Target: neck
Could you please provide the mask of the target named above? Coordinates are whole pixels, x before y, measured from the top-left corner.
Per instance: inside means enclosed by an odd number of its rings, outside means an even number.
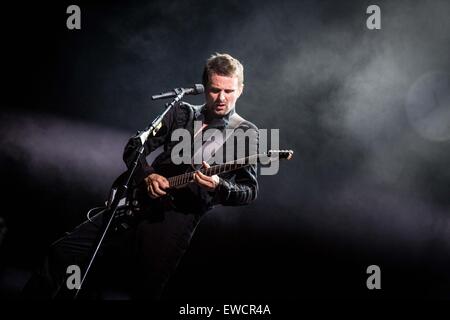
[[[235,108],[231,109],[227,114],[222,116],[214,114],[209,108],[205,106],[204,117],[205,115],[205,123],[209,124],[212,121],[216,119],[223,119],[228,120],[229,117],[235,112]]]

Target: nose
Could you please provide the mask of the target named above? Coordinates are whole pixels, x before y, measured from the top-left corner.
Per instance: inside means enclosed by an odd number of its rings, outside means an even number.
[[[225,95],[224,91],[221,91],[219,95],[219,100],[223,102],[224,100],[225,102]]]

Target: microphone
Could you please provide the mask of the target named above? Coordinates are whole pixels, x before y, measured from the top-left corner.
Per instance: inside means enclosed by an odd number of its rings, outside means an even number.
[[[185,95],[195,95],[200,94],[204,92],[204,86],[201,84],[196,84],[192,87],[188,88],[176,88],[171,91],[154,95],[152,96],[152,100],[163,99],[168,98],[175,97],[183,90]]]

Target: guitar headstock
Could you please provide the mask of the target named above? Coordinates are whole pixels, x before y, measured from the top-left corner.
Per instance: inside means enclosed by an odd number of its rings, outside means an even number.
[[[275,155],[279,155],[277,156],[281,159],[291,160],[293,156],[293,150],[269,150],[267,153],[268,156],[271,157]]]

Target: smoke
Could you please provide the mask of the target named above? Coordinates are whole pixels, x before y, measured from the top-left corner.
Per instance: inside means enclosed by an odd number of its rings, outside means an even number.
[[[238,103],[238,110],[261,127],[280,128],[282,148],[292,148],[296,152],[293,162],[282,164],[277,179],[260,177],[261,191],[255,213],[245,216],[234,216],[229,222],[226,211],[221,217],[222,222],[245,223],[256,228],[297,232],[304,230],[346,238],[387,247],[394,241],[417,253],[435,238],[440,238],[448,249],[448,218],[446,194],[450,191],[448,184],[450,171],[446,165],[450,156],[450,145],[446,135],[450,121],[448,117],[448,77],[438,72],[437,78],[419,88],[422,77],[439,70],[449,72],[450,66],[443,53],[450,50],[449,20],[447,16],[449,5],[445,1],[412,3],[413,2],[379,2],[382,12],[382,30],[372,32],[365,27],[365,6],[360,4],[347,11],[343,9],[335,14],[330,13],[335,6],[327,2],[311,3],[266,4],[256,8],[246,18],[230,27],[233,37],[218,45],[237,55],[244,63],[246,70],[246,91]],[[422,133],[418,124],[411,121],[411,111],[422,116],[427,110],[426,103],[420,100],[426,92],[437,91],[442,103],[434,115],[424,119],[428,132],[439,132],[437,139]]]
[[[126,169],[121,162],[122,151],[128,137],[126,133],[101,126],[44,114],[16,113],[11,113],[0,116],[2,156],[20,165],[22,171],[27,171],[32,178],[41,183],[50,182],[57,183],[59,192],[69,189],[73,186],[77,186],[86,192],[104,196],[116,175]]]
[[[236,211],[258,212],[258,227],[272,226],[268,204],[287,209],[283,227],[302,224],[318,226],[323,220],[301,209],[322,206],[324,197],[332,201],[348,201],[341,191],[354,188],[355,198],[366,188],[397,196],[409,207],[409,199],[434,205],[445,205],[446,182],[450,174],[445,165],[449,156],[447,139],[430,140],[420,132],[421,125],[412,114],[419,114],[425,103],[415,104],[422,89],[414,89],[422,75],[437,71],[448,72],[449,22],[446,15],[449,5],[444,1],[426,2],[380,1],[382,30],[367,30],[366,25],[368,3],[327,1],[249,2],[212,3],[205,1],[192,1],[169,3],[155,1],[143,4],[133,3],[92,10],[86,21],[92,38],[101,37],[98,47],[86,46],[80,39],[76,56],[70,52],[74,50],[70,43],[61,51],[71,63],[64,72],[70,75],[66,91],[83,93],[66,106],[82,106],[83,117],[90,117],[91,122],[118,123],[134,131],[145,126],[161,109],[149,107],[149,95],[178,86],[185,86],[199,81],[204,61],[213,52],[229,52],[243,62],[245,69],[245,90],[237,105],[238,112],[261,128],[280,128],[280,147],[295,150],[294,161],[282,163],[278,177],[260,177],[261,193],[254,210],[243,208]],[[84,184],[87,176],[98,185],[118,171],[121,151],[127,135],[106,128],[101,130],[78,123],[69,130],[54,118],[44,127],[24,118],[12,118],[3,139],[8,153],[36,172],[51,170],[68,183],[72,181],[71,172],[83,173],[73,178]],[[241,223],[246,219],[228,213],[230,209],[223,209],[214,217]],[[35,134],[22,142],[13,140],[24,124]],[[445,133],[446,101],[438,118]],[[384,230],[386,220],[381,216],[373,220]],[[334,202],[325,211],[327,219],[333,215]],[[427,128],[434,128],[437,121],[431,118],[426,123]],[[96,53],[101,53],[105,58],[98,62]],[[433,180],[437,174],[440,178],[437,184]],[[361,226],[372,224],[361,221]]]
[[[123,169],[121,154],[129,132],[142,128],[161,111],[160,107],[149,108],[151,94],[199,82],[205,59],[215,52],[228,52],[245,64],[245,90],[237,104],[237,111],[260,128],[280,128],[280,149],[294,149],[294,159],[280,164],[278,176],[261,176],[259,199],[250,206],[235,208],[218,208],[206,218],[205,227],[233,229],[245,227],[271,235],[291,235],[297,238],[306,232],[323,241],[349,243],[405,252],[416,257],[423,257],[430,248],[439,246],[437,256],[448,251],[450,174],[449,108],[448,87],[450,40],[449,1],[376,1],[381,10],[382,30],[368,30],[366,9],[371,3],[364,1],[287,1],[280,2],[242,1],[217,2],[199,1],[135,3],[91,10],[78,42],[69,36],[62,49],[56,79],[68,79],[57,100],[43,96],[43,103],[56,104],[62,113],[68,110],[88,120],[90,124],[45,114],[36,113],[3,115],[1,119],[1,136],[2,152],[24,166],[35,179],[50,179],[55,176],[67,186],[76,183],[103,196],[113,178]],[[122,132],[97,123],[109,125],[120,123],[124,128]],[[201,97],[189,98],[188,102],[201,103]]]

